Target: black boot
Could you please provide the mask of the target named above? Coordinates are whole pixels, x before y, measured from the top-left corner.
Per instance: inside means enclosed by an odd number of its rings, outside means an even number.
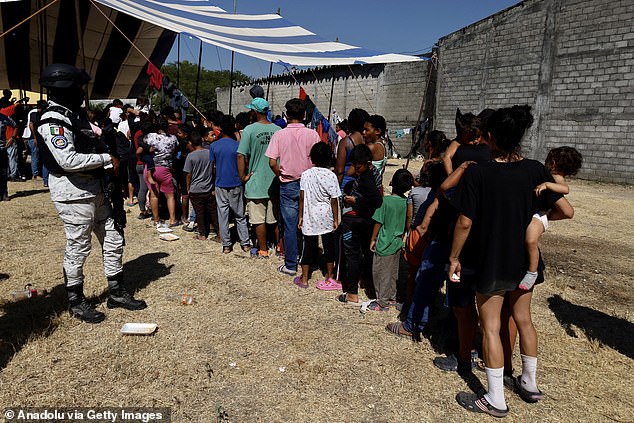
[[[71,315],[87,323],[101,323],[105,318],[105,314],[98,311],[89,303],[87,301],[83,293],[83,285],[74,285],[76,286],[66,287],[67,294],[69,302],[70,310]]]
[[[129,310],[141,310],[146,308],[147,304],[142,300],[137,300],[123,287],[123,276],[121,272],[120,274],[108,278],[108,282],[110,294],[107,301],[107,306],[109,309],[116,308],[123,308]]]

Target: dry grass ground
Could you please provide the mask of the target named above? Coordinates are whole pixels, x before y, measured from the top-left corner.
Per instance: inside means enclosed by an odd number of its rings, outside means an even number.
[[[108,319],[100,325],[82,324],[64,312],[61,262],[65,242],[62,226],[41,183],[10,184],[13,201],[0,204],[0,219],[4,224],[0,240],[0,406],[126,406],[171,407],[174,422],[424,422],[478,421],[484,417],[465,412],[454,400],[455,393],[469,388],[458,375],[439,372],[431,363],[442,347],[432,338],[417,344],[388,335],[383,326],[397,318],[396,312],[362,314],[333,300],[335,293],[298,289],[274,270],[279,260],[254,261],[241,252],[223,256],[218,243],[193,241],[190,235],[177,230],[182,239],[173,243],[160,241],[156,232],[130,214],[125,255],[126,277],[150,306],[142,312],[104,309]],[[531,406],[507,391],[511,422],[634,421],[634,391],[631,374],[634,369],[634,237],[634,192],[628,187],[573,181],[569,198],[577,211],[574,221],[555,222],[541,243],[548,268],[547,281],[536,290],[533,312],[540,339],[539,383],[546,400]],[[105,285],[97,243],[86,267],[86,294],[104,299]],[[27,283],[53,290],[51,297],[13,303],[10,293]],[[125,322],[155,322],[159,331],[151,337],[123,337],[118,331]],[[185,292],[195,296],[195,305],[181,306],[175,296]],[[402,162],[393,161],[390,173]],[[486,385],[483,373],[475,375]],[[219,418],[218,406],[227,413]],[[409,169],[421,167],[415,161]]]

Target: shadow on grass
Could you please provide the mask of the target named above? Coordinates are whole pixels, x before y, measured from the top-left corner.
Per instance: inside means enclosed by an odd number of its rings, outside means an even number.
[[[65,289],[64,285],[60,284],[54,287],[48,296],[22,300],[14,302],[10,301],[0,304],[0,370],[4,369],[14,356],[32,339],[49,336],[57,327],[57,317],[68,308]],[[151,283],[169,274],[172,267],[159,263],[161,259],[170,255],[161,251],[141,256],[125,264],[124,271],[127,286],[130,292],[135,292],[146,287]],[[103,293],[96,298],[100,301],[107,299],[108,292],[106,288]],[[106,282],[104,277],[104,287]]]
[[[12,200],[18,198],[26,197],[39,194],[44,193],[49,191],[48,188],[43,188],[39,189],[29,190],[18,191],[8,197]]]
[[[563,299],[558,295],[548,298],[549,307],[553,312],[560,324],[565,330],[568,335],[576,338],[578,336],[573,327],[573,325],[582,330],[589,339],[598,341],[612,348],[622,354],[630,358],[634,358],[634,324],[626,320],[606,314],[602,312],[583,306],[577,305]]]

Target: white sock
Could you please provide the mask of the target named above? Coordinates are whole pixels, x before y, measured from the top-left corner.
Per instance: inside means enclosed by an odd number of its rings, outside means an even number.
[[[488,391],[485,395],[488,402],[496,408],[502,410],[506,410],[507,408],[504,396],[504,386],[503,382],[504,368],[496,368],[494,369],[486,367],[485,370],[488,383]]]
[[[538,272],[533,272],[527,271],[525,275],[519,285],[519,288],[523,290],[529,290],[532,288],[536,281],[538,274]]]
[[[530,392],[538,392],[536,381],[537,357],[533,357],[521,354],[522,366],[522,370],[521,381],[523,388]]]

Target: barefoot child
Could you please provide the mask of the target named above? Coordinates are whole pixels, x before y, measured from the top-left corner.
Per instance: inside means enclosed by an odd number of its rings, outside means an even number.
[[[582,156],[575,148],[564,146],[550,150],[546,159],[545,164],[546,168],[551,172],[555,182],[544,182],[535,188],[536,195],[539,196],[545,189],[554,193],[565,195],[569,193],[569,187],[565,180],[565,176],[573,176],[577,174],[582,164]],[[543,211],[534,214],[528,227],[526,233],[526,247],[528,255],[529,264],[528,269],[526,274],[520,283],[519,288],[523,290],[530,290],[533,286],[537,278],[539,255],[538,242],[540,237],[548,228],[548,213]]]
[[[335,256],[335,239],[334,232],[339,225],[339,199],[341,193],[336,174],[328,168],[331,160],[331,149],[326,143],[318,142],[311,147],[310,158],[314,166],[301,174],[298,228],[302,230],[303,235],[303,247],[300,262],[302,275],[294,278],[294,283],[301,288],[307,288],[311,265],[317,263],[318,253],[318,237],[321,237],[326,263],[326,270],[325,280],[317,282],[316,287],[323,290],[336,290],[341,289],[341,285],[335,280],[333,275]]]

